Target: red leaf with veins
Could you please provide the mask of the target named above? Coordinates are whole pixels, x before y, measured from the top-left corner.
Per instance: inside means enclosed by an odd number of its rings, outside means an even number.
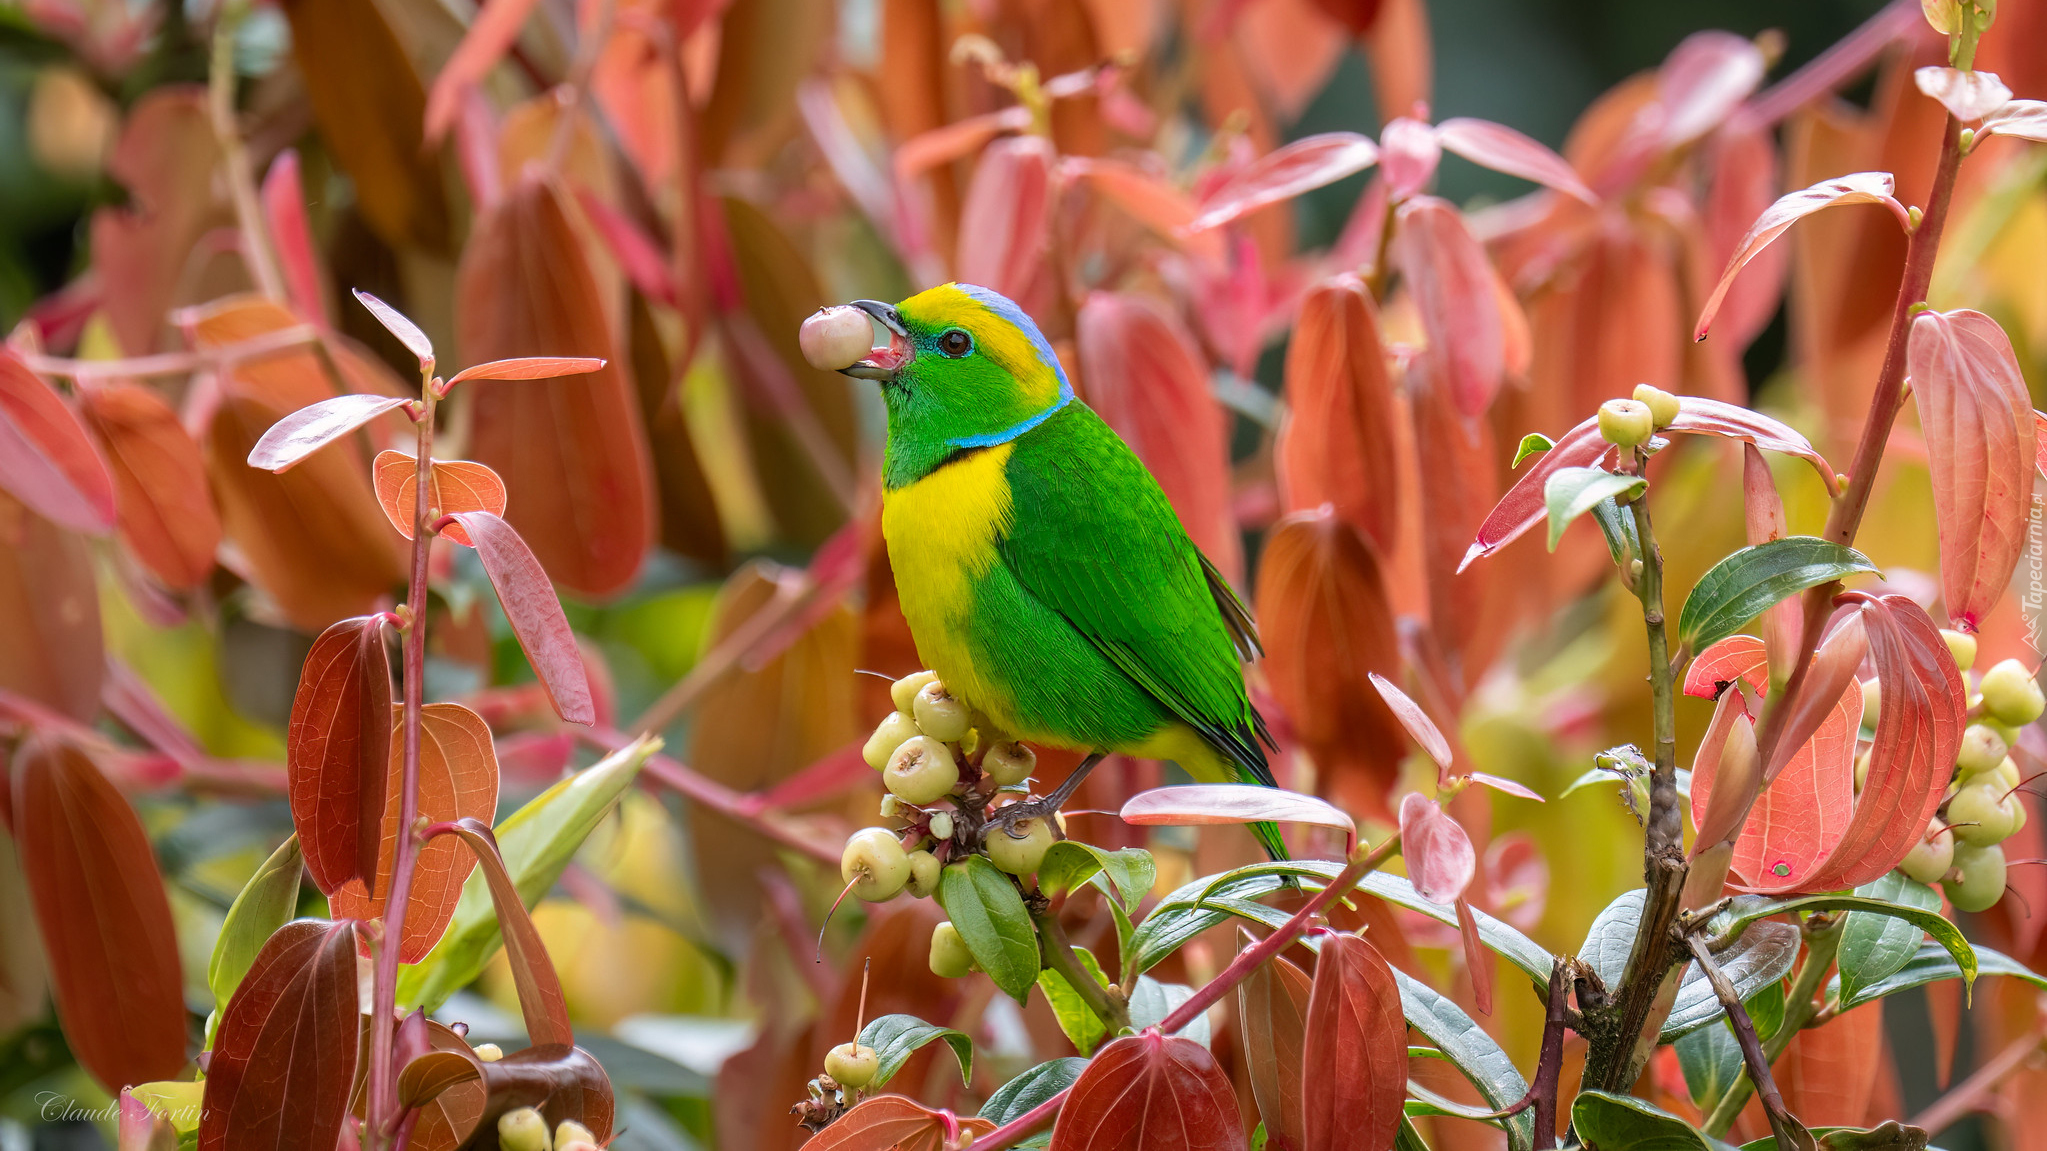
[[[1398,416],[1375,306],[1357,275],[1345,273],[1317,285],[1306,294],[1287,353],[1285,371],[1287,411],[1274,448],[1274,465],[1284,507],[1290,511],[1310,510],[1328,502],[1385,555],[1395,551],[1401,487],[1397,458]]]
[[[1539,524],[1546,516],[1545,487],[1551,475],[1565,468],[1593,466],[1613,449],[1601,436],[1594,417],[1581,423],[1559,438],[1550,449],[1533,458],[1514,485],[1499,500],[1482,523],[1476,537],[1459,564],[1459,572],[1478,559],[1499,550]]]
[[[1390,965],[1365,938],[1351,933],[1323,935],[1308,1005],[1303,1060],[1304,1151],[1392,1148],[1401,1121],[1408,1074],[1406,1027],[1398,987]]]
[[[1715,435],[1746,441],[1764,449],[1804,459],[1815,468],[1831,494],[1839,494],[1838,479],[1830,465],[1803,435],[1782,422],[1740,406],[1702,397],[1683,396],[1678,417],[1663,431]]]
[[[1193,1040],[1147,1032],[1114,1040],[1096,1054],[1073,1084],[1051,1135],[1049,1151],[1239,1151],[1247,1146],[1233,1085],[1209,1051]],[[877,1142],[858,1144],[858,1151],[886,1146]],[[833,1148],[855,1151],[855,1145],[834,1143]],[[843,1117],[827,1134],[846,1121]]]
[[[1481,1014],[1490,1015],[1493,1008],[1496,967],[1493,954],[1482,942],[1474,912],[1468,900],[1460,895],[1455,904],[1455,908],[1466,969],[1472,985],[1475,1006]]]
[[[492,830],[487,823],[474,817],[455,821],[454,833],[469,847],[484,874],[501,927],[508,964],[511,968],[529,1042],[538,1045],[573,1045],[574,1039],[563,989],[540,936],[509,873]]]
[[[1303,1107],[1304,1047],[1311,979],[1304,971],[1283,957],[1276,956],[1255,968],[1239,986],[1239,1018],[1243,1027],[1244,1061],[1259,1115],[1267,1130],[1267,1147],[1273,1151],[1301,1151],[1305,1135]]]
[[[606,360],[590,357],[519,357],[492,361],[465,368],[446,383],[448,387],[469,380],[526,380],[545,379],[596,372],[606,366]]]
[[[12,348],[0,347],[0,484],[33,511],[59,525],[89,535],[105,535],[116,523],[116,491],[111,473],[81,421],[66,400],[24,363]]]
[[[1893,177],[1887,172],[1859,172],[1821,182],[1779,198],[1759,216],[1737,244],[1727,266],[1704,305],[1695,333],[1695,339],[1705,339],[1734,279],[1744,266],[1801,218],[1823,209],[1850,204],[1885,204],[1906,225],[1906,209],[1893,198]]]
[[[2024,541],[2033,482],[2029,461],[2037,458],[2038,445],[2028,391],[2008,338],[1994,320],[1978,311],[1962,310],[1920,313],[1908,337],[1908,372],[1925,439],[1937,519],[1944,607],[1956,627],[1973,631],[2005,592]]]
[[[1380,165],[1391,194],[1396,201],[1407,199],[1424,188],[1433,177],[1439,164],[1442,148],[1431,125],[1408,117],[1397,117],[1385,125],[1380,136]]]
[[[207,1071],[198,1144],[200,1151],[331,1151],[347,1114],[361,1034],[357,1004],[355,923],[299,920],[281,927],[263,946],[223,1013]]]
[[[1455,207],[1436,197],[1418,196],[1398,208],[1392,257],[1402,274],[1434,356],[1440,362],[1455,405],[1464,415],[1475,418],[1486,411],[1502,383],[1507,361],[1507,341],[1503,309],[1510,298],[1498,289],[1498,277],[1486,254]]]
[[[478,510],[451,513],[468,535],[499,597],[501,605],[529,661],[561,717],[571,723],[591,724],[596,715],[582,657],[550,582],[536,558],[511,525],[492,512]]]
[[[1526,179],[1579,199],[1588,204],[1597,205],[1600,199],[1582,180],[1566,159],[1543,144],[1507,126],[1481,119],[1459,117],[1443,121],[1435,126],[1435,137],[1441,148],[1487,168]]]
[[[1369,168],[1379,157],[1379,148],[1371,139],[1353,132],[1329,132],[1301,138],[1250,163],[1201,200],[1201,215],[1185,227],[1190,234],[1221,226],[1268,205],[1278,203]]]
[[[286,149],[273,160],[260,188],[263,211],[277,255],[291,309],[304,320],[324,326],[330,324],[325,271],[307,217],[299,157],[294,149]]]
[[[331,896],[352,878],[372,883],[377,873],[392,736],[392,673],[380,617],[368,616],[339,621],[318,636],[304,661],[287,731],[286,762],[291,814],[311,876],[322,892]]]
[[[1473,846],[1463,828],[1435,801],[1413,791],[1405,797],[1400,808],[1401,848],[1411,882],[1422,898],[1449,906],[1459,899],[1473,877],[1476,861]]]
[[[2047,415],[2034,410],[2034,468],[2047,476]]]
[[[904,1096],[887,1094],[868,1097],[802,1145],[814,1151],[943,1151],[954,1146],[964,1146],[995,1128],[989,1120],[956,1117],[949,1111],[929,1109]]]
[[[1033,281],[1044,275],[1053,199],[1053,166],[1058,158],[1049,140],[1042,136],[1029,135],[998,139],[984,150],[976,166],[961,211],[955,272],[958,280],[991,288],[1012,299],[1027,299]]]

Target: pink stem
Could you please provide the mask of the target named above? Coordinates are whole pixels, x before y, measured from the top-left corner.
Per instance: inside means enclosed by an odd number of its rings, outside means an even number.
[[[407,907],[417,865],[419,842],[412,829],[419,818],[419,780],[427,599],[428,556],[433,534],[427,531],[432,487],[432,445],[436,399],[427,381],[432,374],[431,364],[423,366],[423,410],[417,433],[417,472],[411,578],[407,601],[410,609],[403,656],[403,776],[391,882],[385,894],[383,945],[376,951],[373,987],[372,1039],[365,1151],[375,1151],[387,1145],[400,1119],[394,1065],[396,985]]]
[[[674,758],[658,753],[647,758],[641,770],[643,775],[673,789],[694,802],[755,829],[784,846],[834,867],[840,862],[840,852],[808,830],[772,812],[763,810],[756,796],[736,791],[704,776]],[[609,728],[581,728],[576,734],[587,743],[602,750],[615,751],[631,743],[632,738]]]
[[[1834,90],[1870,66],[1885,49],[1911,35],[1923,18],[1917,0],[1895,0],[1859,27],[1780,82],[1759,93],[1735,114],[1743,126],[1768,127]]]
[[[1938,1134],[1972,1112],[1984,1108],[1989,1096],[2005,1078],[2020,1068],[2042,1046],[2043,1034],[2040,1024],[2033,1028],[1995,1055],[1963,1082],[1935,1101],[1908,1122],[1932,1135]]]
[[[1396,832],[1366,856],[1354,857],[1336,877],[1271,934],[1238,954],[1227,967],[1158,1025],[1158,1030],[1168,1035],[1178,1032],[1249,976],[1251,972],[1294,942],[1322,909],[1351,890],[1357,883],[1397,853],[1401,839]],[[1070,1091],[1069,1087],[973,1143],[967,1151],[1000,1151],[1035,1133],[1057,1113]]]

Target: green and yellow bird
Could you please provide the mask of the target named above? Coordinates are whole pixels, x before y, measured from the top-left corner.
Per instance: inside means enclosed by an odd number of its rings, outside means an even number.
[[[892,341],[844,371],[881,384],[888,416],[882,525],[903,609],[923,659],[952,692],[1016,738],[1088,754],[1072,785],[1106,752],[1173,760],[1200,781],[1275,785],[1262,745],[1271,739],[1246,693],[1241,663],[1261,650],[1249,613],[1224,579],[1193,545],[1157,482],[1123,440],[1075,394],[1048,341],[1014,302],[981,286],[946,283],[897,304],[854,302],[891,332]],[[1286,858],[1276,826],[1253,827],[1273,858]]]

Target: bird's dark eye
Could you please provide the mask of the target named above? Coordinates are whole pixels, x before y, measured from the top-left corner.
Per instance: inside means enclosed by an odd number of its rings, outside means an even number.
[[[940,336],[938,342],[939,349],[946,355],[953,358],[962,358],[972,350],[973,342],[968,333],[959,329],[950,329]]]

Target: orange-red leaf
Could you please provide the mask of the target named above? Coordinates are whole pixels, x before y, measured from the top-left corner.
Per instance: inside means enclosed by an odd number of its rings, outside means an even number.
[[[1247,1145],[1232,1084],[1208,1050],[1192,1040],[1149,1032],[1116,1039],[1096,1054],[1073,1085],[1052,1132],[1048,1151],[1239,1151]]]
[[[1435,197],[1419,196],[1401,205],[1397,213],[1392,257],[1399,267],[1429,342],[1431,354],[1439,363],[1458,411],[1471,418],[1486,412],[1507,371],[1508,337],[1504,309],[1513,306],[1512,296],[1499,289],[1498,275],[1456,207]]]
[[[1274,448],[1274,465],[1284,508],[1290,511],[1310,510],[1328,502],[1385,555],[1395,550],[1401,497],[1396,445],[1398,416],[1374,303],[1357,276],[1347,273],[1318,284],[1307,293],[1288,348],[1285,371],[1287,411]]]
[[[1959,310],[1951,312],[1922,312],[1914,321],[1908,340],[1908,370],[1925,440],[1933,487],[1945,611],[1956,627],[1974,631],[2005,591],[2025,541],[2033,483],[2031,462],[2037,451],[2030,397],[2008,337],[1993,319],[1977,311]]]
[[[484,872],[502,932],[507,958],[512,970],[529,1040],[536,1045],[568,1045],[574,1042],[565,996],[544,944],[509,873],[490,825],[480,820],[466,818],[456,822],[451,832],[463,840]]]
[[[1408,793],[1400,807],[1401,849],[1411,883],[1422,897],[1449,906],[1459,899],[1473,877],[1476,864],[1475,851],[1466,832],[1437,802],[1417,793]]]
[[[418,812],[430,822],[450,822],[467,817],[488,821],[495,815],[498,789],[498,770],[488,727],[478,714],[458,704],[436,703],[423,706],[420,731]],[[475,864],[475,856],[453,839],[441,838],[420,848],[400,949],[401,962],[416,963],[433,947],[449,924],[463,884]],[[330,905],[336,917],[368,919],[382,915],[383,893],[388,892],[398,827],[404,760],[404,738],[394,731],[385,783],[386,798],[374,889],[381,894],[373,900],[360,880],[349,881],[330,895]],[[394,724],[404,709],[393,707]]]
[[[117,525],[122,542],[166,587],[183,591],[197,586],[211,571],[223,528],[208,488],[202,452],[171,406],[153,389],[123,381],[95,386],[80,393],[82,414],[104,449],[117,491]]]
[[[1595,205],[1599,199],[1563,157],[1539,142],[1510,127],[1482,119],[1458,117],[1443,121],[1435,127],[1436,138],[1443,149],[1488,168],[1529,180]]]
[[[1355,823],[1347,814],[1321,799],[1277,788],[1237,784],[1196,784],[1152,788],[1126,800],[1118,816],[1132,825],[1186,825],[1255,823],[1264,821],[1305,823],[1338,828],[1355,837]]]
[[[288,297],[294,311],[308,322],[325,325],[332,321],[327,298],[327,280],[307,216],[298,153],[289,147],[273,160],[260,188],[265,220],[277,254]]]
[[[447,388],[471,379],[506,380],[524,380],[545,379],[593,372],[605,367],[605,360],[588,357],[560,357],[536,356],[498,360],[473,365],[459,372],[447,382]]]
[[[1034,281],[1044,273],[1054,196],[1053,166],[1057,158],[1050,140],[1040,136],[1018,136],[995,141],[985,150],[977,164],[962,209],[955,270],[960,281],[985,286],[1014,299],[1026,299]]]
[[[469,511],[486,511],[502,517],[508,502],[503,480],[487,466],[472,461],[435,459],[433,463],[433,495],[428,507],[428,524],[440,516]],[[413,539],[413,519],[418,487],[416,458],[401,451],[387,450],[379,454],[374,463],[374,483],[381,506],[393,526],[405,539]],[[449,525],[440,533],[459,545],[474,546],[466,530],[458,523]]]
[[[321,891],[331,896],[347,882],[375,880],[381,840],[391,739],[391,668],[380,616],[367,616],[338,621],[316,639],[303,665],[287,731],[286,760],[291,812],[310,874]]]
[[[1821,182],[1779,198],[1757,218],[1737,244],[1722,275],[1705,303],[1695,333],[1695,339],[1704,340],[1736,275],[1752,259],[1799,220],[1822,209],[1849,204],[1876,203],[1890,207],[1901,223],[1905,223],[1905,210],[1893,197],[1893,178],[1888,172],[1860,172]]]
[[[931,1110],[901,1095],[885,1094],[866,1098],[803,1145],[812,1151],[943,1151],[971,1143],[973,1139],[995,1129],[989,1120],[957,1117],[947,1110]]]
[[[1305,137],[1277,149],[1245,166],[1201,200],[1201,215],[1185,227],[1184,232],[1194,233],[1218,227],[1266,206],[1283,201],[1369,168],[1378,159],[1379,149],[1371,139],[1352,132],[1330,132]]]
[[[1308,1005],[1304,1050],[1304,1151],[1341,1151],[1352,1148],[1392,1148],[1400,1124],[1408,1074],[1406,1027],[1397,984],[1388,961],[1361,935],[1340,933],[1323,936]]]
[[[15,753],[11,812],[23,871],[35,907],[58,1013],[66,1040],[78,1061],[110,1093],[130,1084],[172,1078],[185,1063],[185,1012],[177,941],[162,880],[147,834],[133,809],[80,748],[50,737],[32,734]]]
[[[37,515],[0,489],[0,689],[19,693],[81,722],[90,722],[98,713],[105,663],[94,557],[89,542]]]
[[[1375,672],[1370,675],[1372,685],[1407,732],[1442,770],[1450,769],[1453,761],[1452,749],[1441,731],[1419,705],[1385,677]]]
[[[427,98],[424,132],[428,144],[438,143],[453,124],[466,90],[480,83],[516,41],[527,18],[538,0],[487,0],[435,77]]]
[[[347,1114],[361,1034],[357,1001],[355,924],[305,919],[288,923],[269,938],[223,1011],[207,1071],[198,1144],[201,1151],[331,1151]]]
[[[1283,957],[1277,956],[1254,968],[1239,987],[1239,1017],[1243,1031],[1244,1062],[1261,1119],[1267,1131],[1267,1147],[1277,1151],[1301,1151],[1306,1132],[1303,1109],[1304,1043],[1311,986],[1309,975]]]
[[[12,348],[0,346],[0,485],[31,509],[63,527],[95,536],[112,530],[116,520],[115,484],[104,460],[72,407],[50,386],[29,369]]]
[[[472,542],[497,593],[504,612],[558,714],[571,723],[590,724],[597,718],[582,656],[545,572],[516,531],[491,511],[460,511],[451,513]]]

